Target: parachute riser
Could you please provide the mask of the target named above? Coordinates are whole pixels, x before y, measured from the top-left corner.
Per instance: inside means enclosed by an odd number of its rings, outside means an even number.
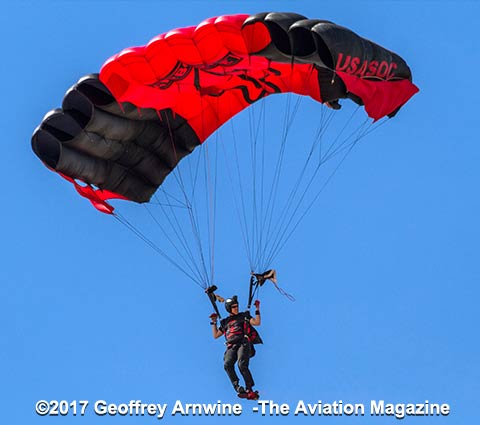
[[[215,285],[211,285],[213,286],[208,287],[205,291],[215,311],[219,318],[221,318],[221,315],[218,308],[217,304],[217,300],[222,301],[220,300],[224,300],[219,296],[214,293],[218,289]]]
[[[250,310],[253,299],[258,290],[265,282],[265,280],[261,278],[259,280],[258,275],[257,275],[252,272],[251,279],[250,277],[249,292],[247,310]]]
[[[249,292],[248,299],[247,310],[250,310],[252,301],[253,300],[254,290],[257,286],[258,288],[258,281],[256,280],[254,275],[252,271],[252,274],[250,278],[249,287]]]

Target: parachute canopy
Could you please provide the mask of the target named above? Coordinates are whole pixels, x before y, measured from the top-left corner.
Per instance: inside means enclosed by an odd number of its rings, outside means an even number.
[[[177,164],[229,119],[258,100],[272,94],[290,92],[311,97],[321,103],[347,98],[364,107],[367,114],[375,120],[395,114],[419,89],[412,83],[411,70],[400,56],[329,21],[312,19],[293,13],[262,13],[254,15],[232,15],[209,18],[195,27],[176,29],[156,37],[145,46],[126,49],[106,61],[99,73],[82,77],[66,94],[61,108],[48,113],[32,136],[32,149],[47,166],[74,183],[80,194],[88,198],[103,212],[111,213],[113,209],[105,201],[112,198],[122,198],[140,203],[147,202]],[[98,188],[79,186],[76,179]]]

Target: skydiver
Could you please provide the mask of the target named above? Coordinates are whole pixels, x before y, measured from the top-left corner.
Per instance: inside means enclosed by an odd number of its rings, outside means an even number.
[[[253,326],[259,326],[261,323],[261,319],[259,307],[261,302],[257,299],[254,304],[256,308],[255,317],[252,318],[249,311],[239,312],[237,295],[225,300],[225,309],[230,315],[220,321],[220,327],[217,327],[218,314],[214,313],[210,314],[213,336],[216,339],[225,334],[227,348],[224,355],[224,368],[237,394],[241,398],[246,398],[251,400],[255,400],[259,398],[258,391],[253,391],[254,381],[249,368],[249,362],[251,357],[255,354],[254,343],[262,343],[261,339]],[[245,387],[241,386],[239,379],[234,367],[236,362],[238,362],[238,368],[245,382]]]

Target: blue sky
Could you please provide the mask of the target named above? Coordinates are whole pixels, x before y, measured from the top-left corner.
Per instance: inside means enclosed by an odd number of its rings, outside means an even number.
[[[144,44],[156,35],[173,28],[194,25],[213,15],[267,11],[294,11],[307,16],[331,20],[400,54],[407,60],[420,91],[395,118],[363,140],[348,157],[274,263],[282,286],[297,299],[290,302],[271,287],[261,290],[263,323],[260,329],[265,343],[252,361],[252,370],[263,398],[294,406],[298,401],[367,403],[382,399],[394,403],[449,403],[453,412],[448,417],[406,418],[406,423],[439,424],[471,424],[477,416],[480,375],[478,330],[480,206],[478,191],[480,154],[475,76],[480,64],[475,28],[480,14],[480,5],[473,1],[262,1],[137,1],[21,1],[4,4],[0,20],[3,58],[0,62],[2,85],[1,122],[4,146],[0,169],[3,184],[0,286],[2,336],[0,344],[0,422],[5,424],[68,423],[154,423],[158,419],[147,417],[98,417],[90,409],[84,417],[37,417],[34,408],[37,400],[104,400],[116,404],[138,399],[150,403],[193,403],[238,402],[222,368],[223,342],[212,339],[208,319],[211,309],[201,289],[110,217],[98,213],[66,183],[45,168],[31,151],[30,136],[47,111],[60,105],[64,92],[82,75],[97,71],[108,57],[125,47]],[[234,214],[228,215],[228,199],[220,197],[219,202],[227,205],[226,213],[217,219],[218,247],[215,260],[216,274],[222,295],[237,293],[245,300],[249,271],[241,242],[233,237]],[[243,403],[245,410],[240,417],[207,418],[214,423],[312,422],[308,417],[264,417],[250,412],[251,404]],[[322,417],[330,424],[388,424],[397,421],[391,417]],[[204,417],[172,417],[161,420],[170,423],[204,423]],[[308,107],[302,116],[307,123],[316,121],[319,112]],[[248,132],[239,120],[236,132]],[[308,137],[300,130],[297,139]]]

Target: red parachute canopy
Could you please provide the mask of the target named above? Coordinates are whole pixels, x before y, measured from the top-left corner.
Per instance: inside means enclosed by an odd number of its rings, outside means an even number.
[[[119,102],[129,102],[142,108],[169,109],[185,118],[202,142],[223,123],[255,101],[270,94],[290,92],[309,96],[321,103],[344,96],[349,92],[359,97],[365,105],[367,113],[376,120],[397,110],[418,90],[410,81],[411,75],[404,61],[396,55],[330,22],[310,20],[295,14],[270,13],[249,17],[245,15],[222,16],[206,20],[197,26],[177,29],[156,37],[145,46],[127,49],[108,60],[101,69],[100,78]]]
[[[86,76],[67,92],[61,108],[48,113],[32,137],[32,148],[46,165],[71,180],[80,180],[99,189],[82,190],[77,182],[77,189],[104,212],[113,212],[105,201],[113,196],[140,202],[147,202],[180,160],[202,143],[225,122],[251,104],[271,94],[291,92],[308,96],[322,103],[348,98],[365,107],[366,113],[375,120],[395,114],[419,89],[412,83],[410,69],[400,56],[329,21],[308,19],[295,13],[264,13],[255,15],[233,15],[210,18],[194,27],[176,29],[156,37],[145,46],[126,49],[109,59],[103,66],[99,75]]]

